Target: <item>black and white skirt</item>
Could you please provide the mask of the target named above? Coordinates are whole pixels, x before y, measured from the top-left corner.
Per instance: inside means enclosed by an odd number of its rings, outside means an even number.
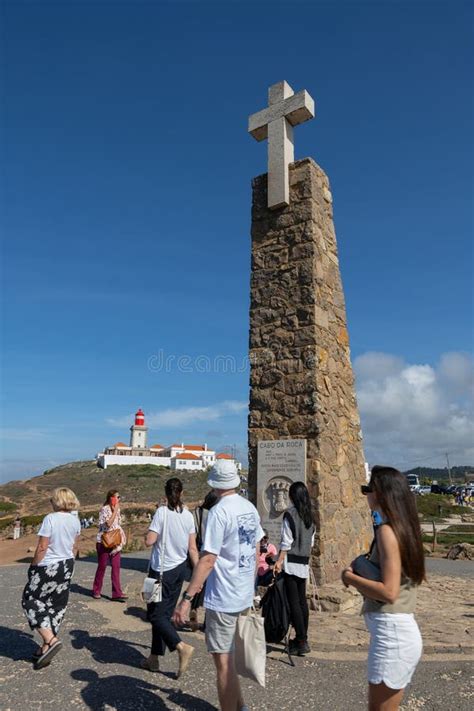
[[[22,606],[31,629],[48,628],[56,635],[66,611],[69,595],[69,590],[74,568],[74,558],[54,562],[47,566],[31,565],[28,570],[28,581],[24,589],[22,599]]]

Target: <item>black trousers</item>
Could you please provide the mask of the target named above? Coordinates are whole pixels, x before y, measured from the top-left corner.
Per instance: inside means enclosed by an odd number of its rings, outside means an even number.
[[[162,600],[158,603],[152,603],[148,605],[148,619],[152,625],[152,639],[151,654],[156,655],[163,656],[167,646],[170,651],[174,651],[181,640],[176,629],[172,623],[171,618],[177,603],[179,597],[183,582],[188,574],[189,567],[187,561],[184,562],[172,570],[164,571],[162,583]],[[159,578],[159,572],[150,568],[148,576],[157,579]]]
[[[306,579],[284,573],[284,577],[285,589],[290,609],[290,614],[291,622],[295,630],[295,637],[297,641],[306,641],[309,621],[309,610],[306,598]]]

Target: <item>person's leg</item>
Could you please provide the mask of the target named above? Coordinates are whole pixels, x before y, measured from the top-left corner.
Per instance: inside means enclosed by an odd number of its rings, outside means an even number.
[[[221,711],[240,711],[244,703],[240,686],[239,678],[236,672],[233,653],[221,654],[223,653],[213,653],[212,655],[216,669],[217,677],[217,688],[220,707]]]
[[[388,687],[383,683],[377,684],[369,684],[368,697],[368,711],[397,711],[399,708],[403,697],[404,689],[392,689]]]
[[[297,641],[305,640],[306,636],[305,624],[302,607],[300,602],[300,598],[298,586],[298,580],[295,576],[285,573],[284,576],[285,588],[290,611],[290,616],[291,622],[295,630],[295,637]]]
[[[304,640],[307,641],[307,636],[309,620],[309,609],[306,596],[306,579],[302,578],[297,578],[297,585],[299,600],[300,607],[302,612],[303,625],[304,633]]]
[[[171,617],[175,608],[181,590],[182,580],[178,566],[177,568],[165,572],[163,576],[162,589],[162,598],[161,602],[157,603],[150,617],[156,634],[155,653],[162,655],[165,653],[165,647],[168,647],[170,651],[174,651],[177,647],[181,640],[176,629],[171,621]],[[158,652],[158,645],[157,641],[160,636],[162,641]]]
[[[120,552],[113,554],[109,554],[111,565],[112,596],[112,599],[117,598],[123,598],[123,593],[121,587],[120,577],[121,563],[121,556]]]
[[[95,576],[93,585],[92,592],[94,596],[100,596],[102,589],[104,577],[109,557],[108,551],[105,549],[101,543],[97,543],[96,547],[98,559],[98,564]]]

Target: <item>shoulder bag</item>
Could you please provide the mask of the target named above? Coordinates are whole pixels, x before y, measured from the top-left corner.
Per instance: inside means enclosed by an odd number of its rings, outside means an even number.
[[[160,575],[158,580],[147,576],[144,580],[141,592],[141,597],[144,602],[148,604],[161,602],[162,598],[162,583],[164,571],[165,545],[166,547],[167,529],[168,508],[166,505],[164,513],[163,530],[160,563]]]

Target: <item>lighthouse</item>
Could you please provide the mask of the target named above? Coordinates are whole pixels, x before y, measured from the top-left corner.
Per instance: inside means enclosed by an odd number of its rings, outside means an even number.
[[[130,430],[131,434],[130,439],[130,447],[133,449],[145,449],[147,445],[146,444],[147,431],[148,429],[145,425],[145,417],[143,412],[141,408],[135,413],[135,423],[131,426]]]

